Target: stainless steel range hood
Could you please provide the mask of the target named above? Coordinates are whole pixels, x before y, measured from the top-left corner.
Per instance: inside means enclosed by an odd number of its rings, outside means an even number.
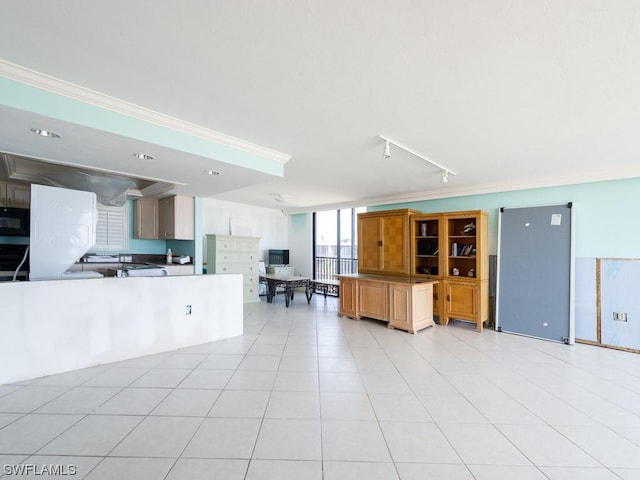
[[[90,191],[96,193],[99,203],[109,206],[122,206],[126,200],[144,197],[159,197],[172,190],[176,186],[171,183],[137,178],[104,172],[93,171],[55,163],[17,156],[5,153],[0,153],[0,180],[26,182],[34,184],[41,184],[86,191]]]
[[[127,191],[136,186],[135,182],[125,179],[107,177],[80,172],[65,172],[43,175],[42,176],[54,186],[76,190],[86,191],[95,193],[100,204],[107,206],[120,206],[124,205],[127,199]]]

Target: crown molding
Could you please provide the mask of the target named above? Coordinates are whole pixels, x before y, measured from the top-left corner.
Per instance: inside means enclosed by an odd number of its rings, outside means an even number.
[[[208,141],[272,160],[284,165],[291,157],[290,155],[225,134],[188,122],[110,96],[13,63],[0,59],[0,76],[14,81],[58,95],[64,96],[75,100],[149,123]]]
[[[552,177],[520,182],[482,184],[464,187],[451,187],[451,183],[447,188],[431,191],[420,191],[403,194],[381,197],[370,197],[354,201],[303,207],[298,208],[294,207],[282,209],[283,214],[288,215],[346,208],[366,207],[445,199],[465,196],[504,193],[516,191],[567,186],[635,178],[640,178],[640,166],[613,171],[599,172],[560,177]]]

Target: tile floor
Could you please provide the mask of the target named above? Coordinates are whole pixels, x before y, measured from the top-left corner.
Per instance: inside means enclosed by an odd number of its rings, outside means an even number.
[[[310,306],[298,298],[287,310],[280,297],[273,305],[262,302],[245,306],[245,335],[237,338],[0,387],[0,478],[58,478],[73,471],[73,478],[97,479],[344,480],[358,479],[531,480],[640,480],[640,355],[582,345],[568,346],[486,330],[479,335],[466,323],[428,329],[414,335],[387,329],[382,322],[337,318],[337,299],[314,296]]]

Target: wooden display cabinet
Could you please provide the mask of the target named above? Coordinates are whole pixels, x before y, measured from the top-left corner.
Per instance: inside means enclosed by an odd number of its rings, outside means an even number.
[[[410,236],[409,225],[410,215],[418,213],[417,211],[407,209],[385,211],[358,214],[358,273],[410,276],[410,247],[409,240]]]
[[[441,247],[444,237],[444,222],[441,214],[413,214],[410,221],[411,229],[412,248],[411,263],[411,275],[415,278],[422,278],[439,282],[433,285],[433,315],[439,317],[442,310],[441,301],[444,297],[441,293],[442,285],[442,273],[444,269],[444,257],[441,253]]]
[[[445,234],[442,247],[445,251],[443,279],[444,297],[442,304],[441,324],[446,325],[451,318],[475,323],[478,331],[482,331],[483,323],[488,320],[488,218],[487,212],[477,211],[467,211],[443,214],[444,228]]]

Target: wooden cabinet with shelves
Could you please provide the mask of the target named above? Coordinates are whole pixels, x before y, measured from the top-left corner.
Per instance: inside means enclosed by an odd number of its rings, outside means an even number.
[[[413,277],[429,279],[439,281],[433,288],[433,310],[442,325],[447,325],[450,319],[466,320],[475,323],[478,331],[482,330],[483,323],[488,319],[488,214],[482,211],[462,211],[433,214],[420,214],[411,216],[411,269]]]
[[[432,298],[432,311],[442,325],[447,325],[451,318],[475,323],[478,331],[482,331],[483,323],[488,320],[488,213],[477,210],[436,213],[422,213],[407,209],[362,214],[358,215],[358,269],[360,274],[390,274],[409,277],[413,280],[435,281],[430,290]],[[356,309],[364,315],[362,305],[358,304]],[[408,229],[409,237],[406,241],[404,236]],[[390,302],[387,308],[394,309]]]
[[[159,200],[159,239],[194,240],[194,198],[181,195],[174,195],[176,196],[167,197]]]
[[[417,211],[408,209],[386,211],[358,214],[358,272],[363,273],[393,275],[410,275],[409,219],[411,214],[419,213]]]
[[[488,319],[488,218],[487,212],[477,211],[465,211],[444,214],[446,243],[442,248],[446,250],[443,283],[444,294],[441,303],[441,323],[445,325],[452,319],[468,321],[476,324],[476,329],[481,332],[484,324]]]
[[[411,231],[412,245],[411,268],[412,275],[416,275],[420,277],[439,277],[443,268],[442,261],[443,257],[440,254],[441,239],[443,238],[441,216],[437,215],[413,215],[411,218]]]
[[[30,204],[30,185],[18,183],[10,183],[0,182],[0,207],[23,208],[29,208]]]
[[[134,238],[145,239],[159,239],[159,201],[156,199],[138,199],[134,201]]]

